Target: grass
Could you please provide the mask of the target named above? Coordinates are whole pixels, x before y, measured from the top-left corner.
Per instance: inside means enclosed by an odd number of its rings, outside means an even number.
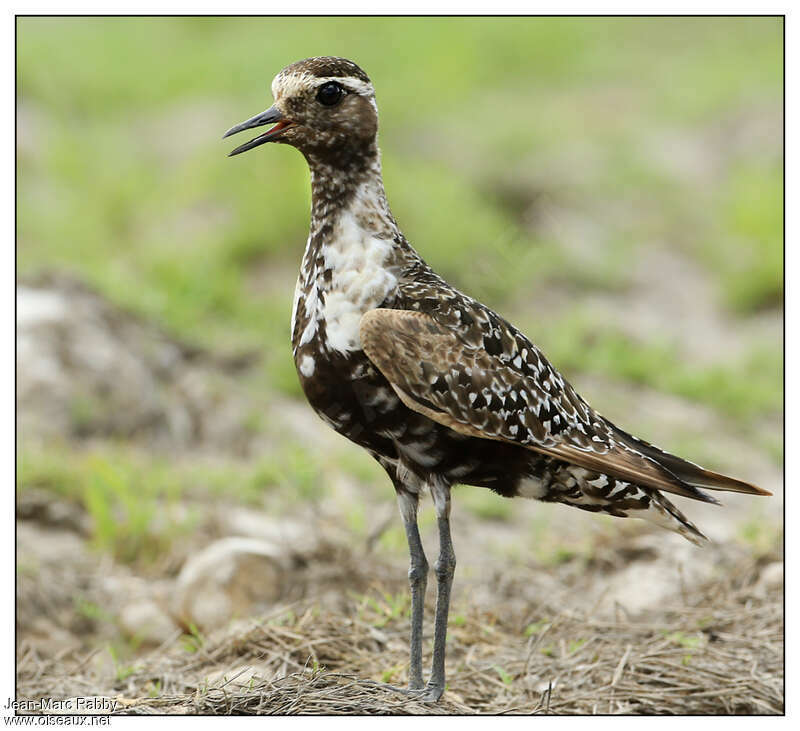
[[[763,556],[769,553],[769,547],[779,544],[782,538],[782,532],[778,526],[772,525],[763,519],[759,512],[755,511],[750,519],[740,525],[739,532],[739,537],[742,542],[747,545],[755,556]]]
[[[85,509],[91,520],[93,543],[96,549],[110,553],[120,561],[145,567],[167,554],[174,543],[187,538],[196,527],[197,517],[192,505],[202,505],[201,513],[207,513],[207,505],[220,498],[230,502],[267,508],[277,514],[299,501],[311,502],[326,485],[319,475],[327,463],[314,460],[311,453],[297,445],[248,462],[231,459],[165,458],[120,444],[105,443],[85,450],[70,449],[67,445],[50,444],[46,449],[36,446],[22,446],[17,452],[17,491],[38,487]]]
[[[214,513],[216,503],[243,505],[280,517],[304,505],[321,505],[323,498],[331,500],[347,531],[356,543],[362,542],[375,527],[373,512],[377,503],[391,503],[392,491],[383,470],[359,459],[360,454],[349,449],[318,452],[285,438],[274,452],[246,460],[219,456],[158,455],[121,443],[102,442],[80,449],[53,442],[45,446],[24,442],[17,451],[17,493],[39,488],[62,500],[79,505],[90,517],[91,541],[96,550],[145,571],[161,567],[161,559],[168,560],[172,548],[189,540],[194,533],[204,530],[200,522]],[[508,502],[483,489],[464,489],[467,510],[500,521],[510,518]],[[407,558],[407,541],[400,519],[392,521],[379,536],[378,546],[384,555]],[[362,503],[363,493],[354,501],[351,486],[339,487],[327,476],[346,473],[374,492],[374,503]],[[434,510],[422,509],[418,521],[422,532],[435,529]]]
[[[384,627],[395,619],[407,616],[410,610],[410,597],[407,592],[402,592],[396,595],[384,592],[380,598],[367,595],[362,596],[362,606],[369,610],[369,617],[367,621],[373,626],[379,628]]]
[[[96,451],[78,452],[52,446],[46,450],[22,448],[18,453],[17,490],[24,490],[33,487],[44,488],[63,498],[81,505],[91,518],[93,543],[98,550],[107,551],[123,562],[150,563],[165,554],[173,540],[189,531],[193,527],[192,519],[176,510],[184,488],[174,472],[162,462],[133,455],[125,450],[115,450],[108,447]]]
[[[692,401],[704,404],[744,423],[759,415],[779,413],[783,400],[783,357],[780,348],[756,347],[742,357],[700,366],[687,361],[674,344],[660,340],[656,334],[649,342],[626,335],[612,325],[600,323],[588,313],[577,308],[558,322],[528,327],[535,341],[546,342],[548,358],[567,374],[585,372],[599,374],[683,396]]]
[[[783,294],[782,280],[783,268],[783,187],[781,179],[774,175],[774,167],[767,162],[750,161],[734,169],[722,192],[724,239],[735,244],[737,256],[733,257],[731,244],[722,246],[723,237],[714,239],[714,244],[702,252],[722,275],[722,288],[731,306],[740,312],[773,306],[781,302]]]
[[[493,520],[499,522],[507,522],[513,514],[514,507],[511,500],[504,499],[487,489],[475,488],[465,488],[458,491],[458,498],[459,504],[479,517],[488,520]]]
[[[549,623],[547,619],[544,619],[537,622],[527,625],[524,631],[524,635],[526,638],[534,635],[538,635]]]

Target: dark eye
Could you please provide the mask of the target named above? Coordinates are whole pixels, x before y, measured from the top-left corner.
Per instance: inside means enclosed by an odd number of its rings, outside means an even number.
[[[319,88],[316,98],[323,106],[333,106],[339,103],[343,97],[345,92],[342,86],[335,82],[328,82]]]

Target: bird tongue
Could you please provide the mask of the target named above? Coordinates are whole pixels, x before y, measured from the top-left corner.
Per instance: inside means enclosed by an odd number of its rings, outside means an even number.
[[[287,127],[291,124],[288,120],[281,120],[273,127],[258,137],[264,138],[269,137],[275,134],[283,129]]]

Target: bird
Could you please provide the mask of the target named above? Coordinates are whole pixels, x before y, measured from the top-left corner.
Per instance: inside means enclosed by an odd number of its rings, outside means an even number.
[[[311,198],[310,229],[295,289],[291,320],[292,352],[301,387],[312,408],[330,427],[367,451],[386,472],[395,490],[410,552],[409,581],[411,600],[408,688],[398,689],[432,703],[440,700],[445,688],[445,641],[456,558],[450,531],[451,489],[457,484],[487,488],[504,498],[524,497],[619,517],[642,517],[701,546],[708,539],[664,494],[671,493],[709,503],[719,502],[700,488],[770,496],[771,492],[752,484],[704,469],[621,429],[590,406],[526,336],[493,310],[449,284],[426,263],[404,236],[389,208],[382,178],[375,90],[369,76],[352,60],[329,56],[303,59],[283,68],[272,80],[273,106],[228,130],[224,137],[269,125],[269,129],[229,152],[233,157],[267,143],[287,144],[302,152],[310,170]],[[424,602],[429,570],[417,523],[420,496],[429,491],[433,501],[439,536],[439,553],[433,567],[437,587],[431,669],[426,683],[422,670]]]

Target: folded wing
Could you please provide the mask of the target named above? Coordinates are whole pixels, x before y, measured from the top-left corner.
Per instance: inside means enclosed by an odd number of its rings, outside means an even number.
[[[708,502],[718,502],[693,486],[700,485],[714,489],[767,494],[759,488],[704,470],[621,431],[590,408],[526,337],[497,317],[482,331],[472,327],[462,335],[457,324],[439,321],[431,314],[408,310],[374,309],[361,318],[360,331],[363,351],[390,383],[406,406],[458,432],[476,437],[511,442],[571,463],[643,485]],[[472,319],[468,312],[462,320]]]

